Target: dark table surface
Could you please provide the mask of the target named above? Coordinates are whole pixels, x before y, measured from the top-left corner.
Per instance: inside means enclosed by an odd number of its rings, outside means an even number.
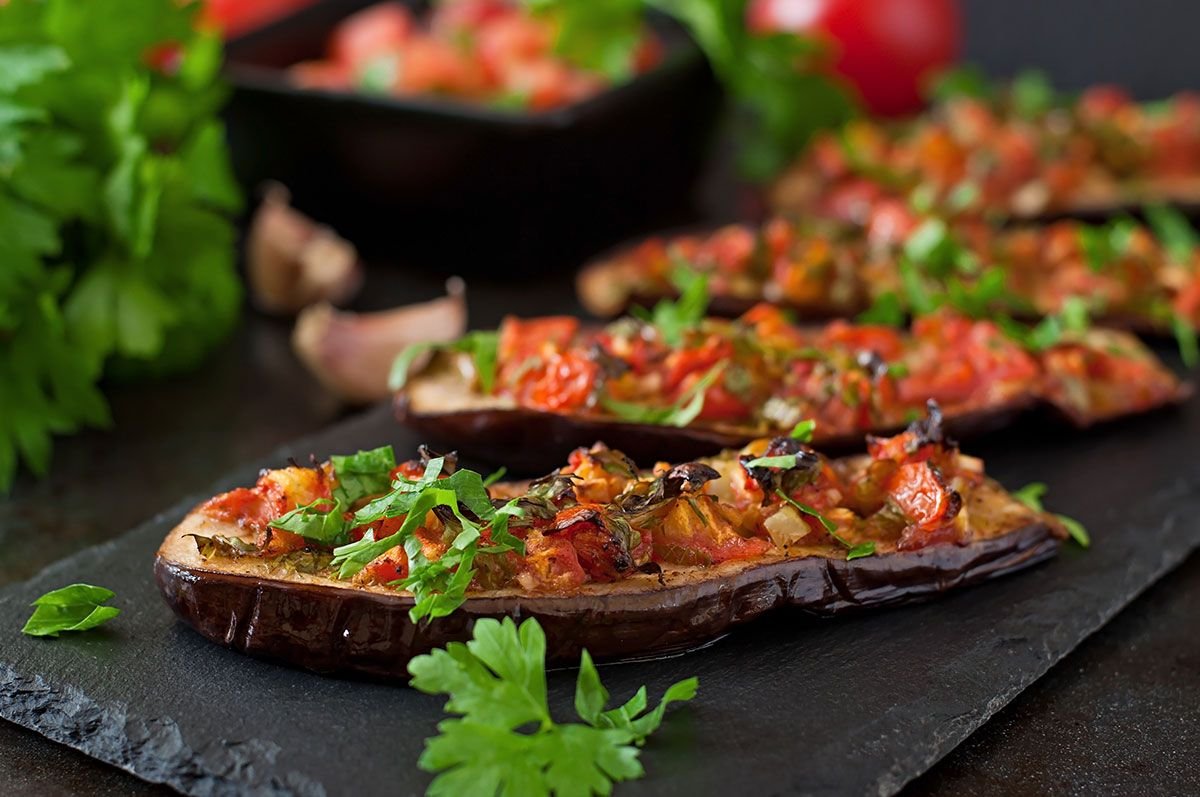
[[[153,385],[111,387],[115,428],[60,441],[51,477],[39,483],[22,476],[10,497],[0,500],[0,583],[21,579],[79,547],[109,538],[209,483],[242,462],[269,453],[276,445],[332,422],[346,413],[302,370],[288,346],[289,324],[248,313],[236,337],[196,373]],[[1082,786],[1109,793],[1196,793],[1200,784],[1192,759],[1200,746],[1200,635],[1196,635],[1195,607],[1200,605],[1200,560],[1195,557],[1128,608],[1115,621],[1080,647],[908,790],[914,794],[1072,793]],[[0,722],[0,781],[10,793],[123,795],[165,792],[11,724]],[[557,275],[532,284],[486,285],[486,301],[472,301],[472,324],[488,327],[506,312],[535,313],[552,307],[569,309],[569,277]],[[442,279],[373,268],[360,304],[368,308],[434,296]]]

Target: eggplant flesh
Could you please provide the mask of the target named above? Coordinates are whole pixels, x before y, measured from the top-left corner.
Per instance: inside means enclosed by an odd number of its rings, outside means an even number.
[[[470,638],[474,622],[481,617],[536,617],[546,631],[550,660],[576,663],[583,648],[604,659],[669,653],[699,647],[738,625],[785,606],[818,617],[918,601],[1028,567],[1054,556],[1063,533],[988,479],[970,493],[971,541],[965,544],[941,543],[910,551],[897,551],[894,542],[879,542],[877,555],[847,561],[839,546],[812,546],[704,567],[664,567],[661,574],[640,574],[608,584],[589,583],[566,595],[503,590],[469,593],[466,602],[449,616],[414,623],[407,614],[414,604],[411,595],[385,587],[357,585],[320,575],[287,571],[256,557],[202,557],[191,535],[242,535],[240,528],[193,511],[164,541],[153,565],[160,592],[177,615],[206,639],[237,651],[326,674],[350,674],[405,681],[409,659],[445,644]]]

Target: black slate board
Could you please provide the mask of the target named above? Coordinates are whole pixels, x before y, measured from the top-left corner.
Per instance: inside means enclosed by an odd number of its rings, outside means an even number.
[[[1091,528],[1095,543],[1089,552],[1069,546],[1057,560],[1030,571],[926,605],[824,621],[785,613],[749,626],[701,651],[670,659],[603,666],[602,673],[615,696],[622,699],[645,681],[654,695],[678,678],[698,674],[702,689],[696,702],[677,711],[644,751],[647,779],[619,787],[619,794],[891,794],[923,772],[1200,543],[1200,475],[1190,441],[1200,439],[1200,399],[1182,408],[1117,424],[1087,435],[1033,425],[966,446],[988,460],[989,472],[1011,487],[1045,480],[1052,508],[1076,516]],[[176,621],[159,599],[151,578],[152,555],[160,540],[193,502],[186,501],[120,538],[58,562],[30,581],[0,592],[0,715],[153,781],[193,794],[418,794],[429,780],[414,767],[423,739],[434,732],[442,700],[396,686],[324,678],[247,658],[208,644]],[[111,586],[125,614],[99,632],[47,641],[17,634],[34,596],[75,580]],[[416,444],[380,408],[287,448],[196,496],[252,479],[256,467],[312,452],[323,455],[392,441],[402,452]],[[564,717],[571,701],[573,673],[553,674],[550,693]]]

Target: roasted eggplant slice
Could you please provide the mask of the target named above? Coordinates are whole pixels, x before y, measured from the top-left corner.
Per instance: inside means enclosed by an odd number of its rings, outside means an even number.
[[[1019,413],[1043,406],[1080,427],[1181,401],[1189,390],[1129,333],[1098,329],[1069,334],[1040,351],[1007,337],[995,325],[943,313],[917,320],[912,332],[838,322],[815,330],[792,326],[777,307],[759,306],[738,320],[703,319],[668,343],[668,331],[654,324],[624,318],[601,330],[582,330],[575,319],[506,319],[498,335],[485,390],[478,356],[468,351],[440,350],[423,369],[407,375],[394,403],[400,421],[432,439],[451,442],[472,455],[535,470],[551,467],[556,452],[602,439],[638,458],[699,456],[765,435],[786,434],[799,420],[815,419],[814,443],[830,451],[858,444],[867,433],[883,434],[901,428],[932,399],[940,402],[952,432],[963,438],[1007,424]]]
[[[789,607],[818,615],[907,603],[1030,566],[1054,555],[1066,533],[1056,518],[1028,507],[984,475],[980,460],[962,455],[939,433],[914,428],[897,437],[873,440],[870,455],[828,461],[794,439],[763,440],[708,460],[639,472],[624,455],[600,445],[574,452],[567,466],[533,483],[493,485],[488,492],[493,514],[479,500],[479,476],[427,457],[391,468],[390,448],[332,460],[332,464],[265,472],[258,485],[222,494],[196,508],[163,542],[154,564],[158,586],[173,611],[205,637],[236,650],[325,673],[351,673],[403,680],[409,658],[467,637],[477,617],[536,616],[546,631],[550,658],[575,661],[583,648],[600,657],[620,657],[689,649],[776,608]],[[450,582],[436,580],[439,562],[461,548],[474,557],[455,561],[471,578],[446,611],[431,611],[430,584],[439,584],[436,600],[449,600]],[[379,506],[416,506],[422,491],[455,492],[454,505],[411,524],[400,509],[380,520]],[[303,521],[322,500],[332,505],[336,537],[301,537],[287,529],[319,534]],[[393,477],[391,492],[375,497],[353,489],[380,476]],[[354,573],[345,569],[365,547]],[[502,539],[520,541],[503,551]]]
[[[797,222],[778,217],[761,225],[735,224],[712,230],[651,237],[589,263],[577,277],[577,292],[584,307],[594,315],[611,318],[635,306],[649,307],[659,300],[679,296],[673,278],[680,265],[707,277],[712,315],[737,317],[763,300],[789,308],[805,321],[850,317],[891,301],[900,316],[911,310],[910,292],[919,291],[919,298],[941,296],[970,308],[1031,319],[1061,313],[1070,302],[1083,305],[1098,322],[1146,333],[1171,334],[1177,319],[1200,327],[1200,250],[1181,251],[1179,239],[1164,243],[1146,227],[1127,217],[1102,226],[1064,220],[1050,225],[1002,228],[973,218],[945,219],[922,216],[902,202],[878,202],[865,227],[809,220]]]

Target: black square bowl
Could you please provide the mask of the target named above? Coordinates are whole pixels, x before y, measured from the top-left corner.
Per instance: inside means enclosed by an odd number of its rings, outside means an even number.
[[[249,189],[270,178],[289,186],[296,205],[350,238],[369,254],[436,271],[514,276],[573,266],[589,255],[617,241],[659,226],[687,221],[693,214],[693,189],[704,162],[720,104],[720,93],[702,53],[673,21],[657,16],[650,21],[667,47],[659,66],[581,103],[535,114],[478,106],[433,97],[403,98],[297,88],[286,81],[283,67],[320,55],[336,22],[375,0],[326,1],[228,43],[226,70],[234,90],[226,115],[236,174]]]

